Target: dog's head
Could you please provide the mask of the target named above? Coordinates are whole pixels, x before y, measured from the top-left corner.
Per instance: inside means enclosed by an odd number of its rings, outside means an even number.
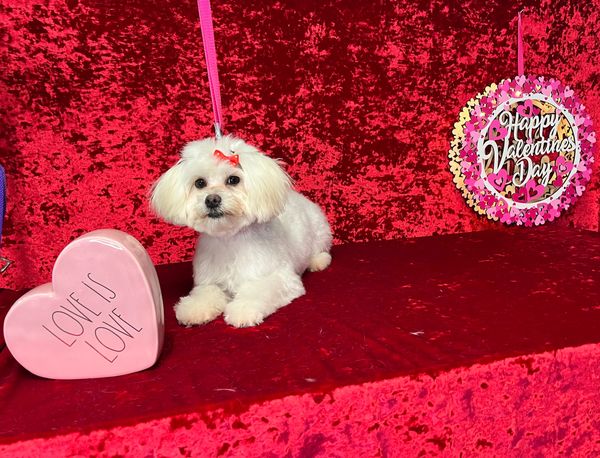
[[[256,222],[266,222],[279,214],[283,209],[292,182],[276,161],[266,156],[253,147],[234,137],[227,136],[220,139],[209,138],[188,143],[182,151],[180,160],[155,183],[152,189],[151,204],[155,212],[166,220],[174,224],[190,227],[200,232],[215,236],[224,236],[236,234],[240,229]]]

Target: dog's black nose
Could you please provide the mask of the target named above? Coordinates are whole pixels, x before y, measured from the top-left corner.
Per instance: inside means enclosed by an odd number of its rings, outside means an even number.
[[[219,195],[215,194],[209,194],[205,199],[205,204],[209,209],[213,209],[218,208],[221,204],[221,198]]]

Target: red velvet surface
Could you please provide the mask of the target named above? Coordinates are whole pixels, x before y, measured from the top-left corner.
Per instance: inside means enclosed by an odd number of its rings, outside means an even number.
[[[452,184],[447,162],[452,126],[465,103],[489,84],[516,74],[516,14],[522,8],[527,73],[557,77],[574,88],[585,104],[596,126],[600,125],[600,84],[599,0],[523,0],[509,3],[497,0],[437,0],[432,2],[312,0],[281,2],[262,0],[243,4],[226,0],[213,5],[226,127],[272,155],[284,159],[299,188],[326,208],[337,242],[376,240],[487,229],[492,225],[472,213]],[[144,244],[157,264],[191,259],[194,233],[161,223],[149,213],[146,195],[151,183],[176,160],[178,151],[186,141],[209,135],[212,121],[195,0],[101,0],[0,0],[0,29],[2,33],[0,88],[0,159],[8,174],[8,214],[3,252],[16,263],[0,280],[0,286],[17,289],[48,281],[54,259],[69,241],[85,232],[108,226],[129,232]],[[574,209],[560,219],[560,223],[598,231],[599,181],[595,172],[589,189]]]
[[[254,404],[247,410],[235,413],[218,409],[207,412],[176,415],[128,426],[117,426],[88,433],[74,433],[47,438],[0,445],[0,453],[12,457],[51,456],[146,457],[150,456],[185,457],[225,456],[230,457],[340,457],[370,456],[393,457],[421,456],[480,457],[596,457],[600,455],[599,414],[600,345],[594,344],[508,359],[448,371],[435,376],[403,376],[371,383],[341,387],[326,393],[299,394]]]
[[[164,352],[155,367],[143,372],[106,380],[54,381],[34,377],[19,366],[5,348],[0,354],[0,404],[4,413],[0,418],[0,441],[6,443],[73,433],[84,435],[96,430],[106,431],[99,436],[86,436],[88,445],[106,439],[118,448],[125,446],[109,433],[116,427],[120,438],[128,426],[150,429],[144,422],[169,418],[171,430],[196,428],[195,433],[228,427],[229,438],[242,437],[246,426],[230,425],[237,416],[249,415],[257,424],[283,421],[288,403],[294,404],[294,425],[313,422],[300,405],[335,401],[335,390],[374,382],[391,383],[383,386],[390,416],[397,414],[405,429],[420,428],[420,418],[412,419],[411,406],[416,406],[432,429],[432,441],[443,424],[460,429],[463,420],[448,402],[488,402],[480,395],[483,388],[493,400],[508,394],[512,400],[497,405],[483,417],[470,415],[471,427],[493,431],[489,424],[494,416],[528,418],[525,424],[512,425],[512,434],[523,437],[530,425],[537,435],[546,423],[541,399],[547,399],[545,384],[553,380],[535,374],[541,370],[568,379],[558,382],[567,403],[598,399],[597,388],[599,359],[596,345],[554,363],[550,353],[540,356],[544,369],[539,369],[535,354],[600,342],[600,234],[548,227],[533,229],[519,229],[337,246],[333,250],[334,262],[327,271],[305,275],[307,295],[286,306],[256,328],[234,329],[219,320],[202,327],[186,328],[176,325],[172,306],[177,297],[186,293],[191,285],[190,265],[186,263],[159,269],[166,307],[166,332]],[[568,428],[580,435],[591,424],[597,430],[600,420],[595,410],[582,413],[561,410],[554,398],[553,420],[581,422]],[[366,429],[382,421],[363,423],[368,412],[361,410],[361,393],[355,387],[339,411],[348,411],[346,420],[361,423]],[[265,421],[253,414],[264,407],[270,414]],[[463,400],[454,401],[454,387],[461,385]],[[375,401],[368,386],[363,393],[367,403]],[[519,390],[527,392],[530,401],[518,401]],[[426,407],[445,401],[439,413]],[[569,366],[557,375],[552,364]],[[497,436],[506,439],[507,432],[498,426]],[[522,411],[535,403],[537,412]],[[209,440],[222,446],[218,434]],[[494,442],[496,437],[481,436],[482,440]],[[583,363],[594,366],[593,376]],[[157,435],[166,424],[158,422]],[[14,296],[4,290],[2,298]]]

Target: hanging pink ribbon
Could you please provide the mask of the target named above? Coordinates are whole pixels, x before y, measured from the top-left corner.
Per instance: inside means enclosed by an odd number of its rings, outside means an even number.
[[[216,50],[215,44],[213,24],[211,11],[210,0],[197,0],[201,29],[204,50],[207,69],[214,121],[215,134],[217,138],[221,138],[223,124],[222,120],[221,99]]]
[[[521,11],[518,14],[517,49],[517,57],[518,75],[524,75],[524,64],[523,45],[522,28],[521,15]]]

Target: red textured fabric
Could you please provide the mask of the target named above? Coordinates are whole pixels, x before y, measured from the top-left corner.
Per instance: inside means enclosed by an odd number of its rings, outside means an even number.
[[[493,226],[469,209],[452,183],[447,160],[452,127],[465,103],[489,84],[516,74],[516,15],[522,8],[527,73],[557,77],[574,87],[596,124],[600,126],[600,43],[597,38],[600,2],[572,0],[467,1],[389,2],[326,0],[232,2],[224,0],[213,5],[226,131],[236,133],[273,156],[285,159],[298,188],[326,208],[337,242],[377,240],[488,229]],[[184,142],[211,134],[212,117],[195,2],[191,0],[45,0],[0,0],[0,27],[3,37],[0,83],[0,159],[9,174],[8,214],[3,252],[16,263],[0,280],[0,286],[16,289],[49,281],[52,262],[67,243],[82,233],[107,226],[127,231],[144,243],[157,264],[191,259],[194,245],[193,231],[171,227],[150,215],[146,196],[151,183],[174,162]],[[559,223],[598,231],[599,180],[595,172],[588,190],[576,207],[561,217]]]
[[[191,287],[191,267],[187,262],[159,269],[166,310],[165,348],[156,366],[146,371],[110,379],[63,381],[41,380],[22,369],[5,350],[0,353],[0,405],[9,415],[0,415],[0,452],[56,454],[144,454],[154,450],[170,457],[174,454],[250,456],[271,450],[278,457],[291,450],[298,456],[331,456],[337,448],[398,456],[399,450],[452,453],[459,450],[506,455],[506,450],[535,450],[548,457],[560,452],[583,457],[598,449],[600,416],[594,406],[600,399],[597,386],[600,375],[600,233],[544,227],[336,246],[333,251],[334,260],[329,270],[305,276],[306,295],[272,315],[259,328],[235,329],[218,320],[202,327],[186,328],[176,325],[171,305]]]
[[[596,457],[600,455],[599,406],[600,350],[599,345],[587,345],[451,370],[436,376],[403,376],[373,383],[341,387],[324,394],[293,395],[253,405],[246,411],[234,413],[217,409],[207,412],[171,416],[134,425],[95,430],[88,434],[74,433],[43,439],[0,445],[0,452],[8,456],[95,456],[242,457],[343,457],[366,456],[396,457],[417,456],[451,456]]]

